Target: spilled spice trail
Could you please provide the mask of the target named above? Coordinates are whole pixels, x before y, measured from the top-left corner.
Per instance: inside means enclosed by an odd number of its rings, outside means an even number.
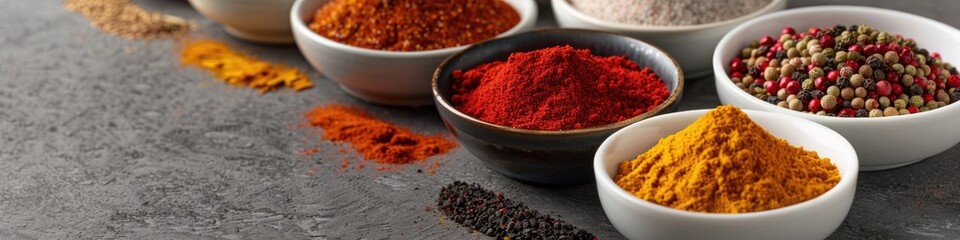
[[[363,110],[354,107],[334,105],[319,106],[306,113],[305,117],[310,125],[323,128],[324,132],[322,138],[331,141],[348,143],[358,152],[366,158],[378,163],[397,164],[404,164],[419,161],[439,154],[443,154],[453,148],[457,147],[457,143],[451,141],[439,135],[427,136],[414,133],[406,129],[375,118]]]
[[[485,189],[475,183],[468,184],[459,180],[442,188],[437,204],[441,212],[456,222],[479,232],[498,239],[581,239],[586,240],[597,239],[593,234],[577,228],[572,225],[527,207],[522,203],[505,198],[501,192],[493,192]]]
[[[127,39],[144,40],[182,36],[196,28],[197,23],[177,17],[160,13],[148,11],[135,4],[130,0],[65,0],[63,5],[66,9],[77,13],[87,18],[95,28]]]
[[[284,87],[292,88],[296,91],[310,88],[314,86],[305,73],[297,69],[265,62],[232,49],[224,43],[211,40],[200,40],[187,43],[181,53],[181,60],[183,64],[194,65],[214,73],[217,78],[232,85],[245,86],[257,89],[264,93]]]

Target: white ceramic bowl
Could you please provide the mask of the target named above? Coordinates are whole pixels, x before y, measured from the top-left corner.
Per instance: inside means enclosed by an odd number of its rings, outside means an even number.
[[[591,29],[615,32],[636,38],[652,44],[666,51],[677,59],[684,71],[684,75],[689,79],[709,75],[711,66],[708,55],[727,32],[742,22],[764,14],[784,9],[788,0],[773,0],[766,6],[750,14],[720,22],[696,25],[680,26],[646,26],[620,23],[600,19],[581,12],[573,6],[566,0],[552,0],[553,11],[560,26],[566,28],[578,28]]]
[[[289,20],[290,9],[295,0],[189,0],[190,4],[200,13],[224,26],[228,34],[241,39],[254,42],[281,44],[294,42]]]
[[[826,126],[838,132],[851,142],[858,152],[862,170],[868,171],[894,168],[917,162],[947,150],[960,142],[960,129],[952,125],[960,118],[960,104],[953,104],[931,111],[903,116],[872,118],[842,118],[812,115],[781,108],[756,98],[735,86],[728,76],[728,63],[745,45],[766,35],[778,35],[784,27],[790,26],[796,29],[807,29],[814,26],[824,27],[837,25],[865,24],[877,29],[915,39],[918,45],[933,52],[940,52],[944,61],[955,64],[960,63],[960,33],[957,29],[930,19],[907,13],[876,8],[845,6],[825,6],[794,9],[771,14],[748,21],[734,29],[721,40],[714,53],[713,64],[717,90],[721,102],[743,108],[783,113],[811,120]]]
[[[601,204],[608,218],[618,231],[629,239],[736,239],[740,240],[757,239],[824,239],[837,229],[847,215],[854,197],[858,173],[858,159],[853,147],[839,134],[823,126],[810,121],[782,114],[744,110],[752,120],[775,136],[786,140],[791,144],[815,151],[822,157],[828,157],[839,170],[842,179],[836,186],[822,195],[807,201],[781,208],[749,213],[733,214],[702,213],[675,209],[637,198],[616,185],[612,180],[621,162],[633,159],[656,144],[659,140],[686,127],[709,110],[695,110],[662,115],[647,119],[626,127],[610,136],[599,148],[595,156],[594,167],[597,187]]]
[[[380,104],[413,106],[420,105],[428,105],[433,103],[431,84],[432,75],[441,62],[452,55],[465,49],[471,45],[424,51],[404,52],[376,50],[357,47],[337,42],[315,33],[307,25],[315,11],[330,0],[297,0],[293,7],[290,20],[293,26],[295,39],[300,50],[309,62],[319,71],[332,80],[340,84],[341,88],[349,94],[364,100]],[[504,0],[518,12],[521,18],[517,25],[496,37],[507,36],[532,29],[537,17],[537,4],[532,0]]]

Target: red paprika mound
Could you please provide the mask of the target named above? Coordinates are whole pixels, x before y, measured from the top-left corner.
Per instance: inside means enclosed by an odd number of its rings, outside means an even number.
[[[331,106],[319,106],[306,113],[305,117],[310,125],[324,128],[323,139],[339,142],[346,142],[352,145],[354,149],[365,157],[379,163],[402,164],[409,163],[425,159],[432,156],[445,153],[449,150],[456,147],[456,143],[448,140],[441,136],[426,136],[414,133],[406,129],[375,118],[361,109],[350,107],[333,105]]]
[[[565,130],[585,128],[623,121],[651,110],[666,100],[670,94],[659,77],[647,67],[641,68],[634,62],[623,56],[602,57],[593,55],[589,49],[575,49],[570,46],[558,46],[538,50],[511,54],[507,61],[498,61],[487,63],[466,71],[454,70],[452,105],[460,111],[486,122],[517,128],[539,130]]]

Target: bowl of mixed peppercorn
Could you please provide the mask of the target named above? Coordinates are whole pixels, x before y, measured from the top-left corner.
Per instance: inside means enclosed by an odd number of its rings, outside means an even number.
[[[780,112],[812,120],[831,128],[846,137],[857,150],[862,170],[879,170],[899,167],[920,161],[949,149],[960,142],[960,129],[955,126],[955,119],[960,118],[960,96],[960,75],[950,63],[960,62],[960,48],[956,47],[960,31],[940,22],[908,13],[867,7],[830,6],[803,8],[779,12],[748,21],[728,33],[717,46],[713,60],[717,89],[721,102],[749,109]]]
[[[432,104],[430,85],[433,70],[446,58],[474,43],[494,38],[507,36],[532,29],[537,17],[537,4],[528,0],[477,0],[443,1],[402,0],[390,1],[303,0],[297,0],[291,11],[291,21],[295,41],[306,59],[320,72],[338,84],[348,94],[363,100],[381,104],[411,106]]]

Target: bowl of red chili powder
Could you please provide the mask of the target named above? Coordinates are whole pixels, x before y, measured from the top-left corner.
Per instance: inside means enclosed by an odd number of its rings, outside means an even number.
[[[537,4],[529,0],[469,0],[447,1],[397,0],[297,0],[291,11],[291,22],[298,47],[308,61],[320,72],[340,85],[345,92],[360,99],[380,104],[413,106],[432,104],[430,83],[433,70],[446,58],[474,43],[493,38],[507,36],[532,29],[537,17]]]
[[[549,29],[525,33],[477,44],[443,62],[435,72],[433,83],[434,100],[446,127],[459,139],[463,146],[493,169],[506,176],[525,182],[539,184],[577,184],[591,182],[593,178],[591,159],[597,148],[605,138],[622,127],[649,117],[674,110],[681,96],[683,85],[683,75],[679,66],[673,58],[658,48],[639,40],[612,33],[583,30]]]

